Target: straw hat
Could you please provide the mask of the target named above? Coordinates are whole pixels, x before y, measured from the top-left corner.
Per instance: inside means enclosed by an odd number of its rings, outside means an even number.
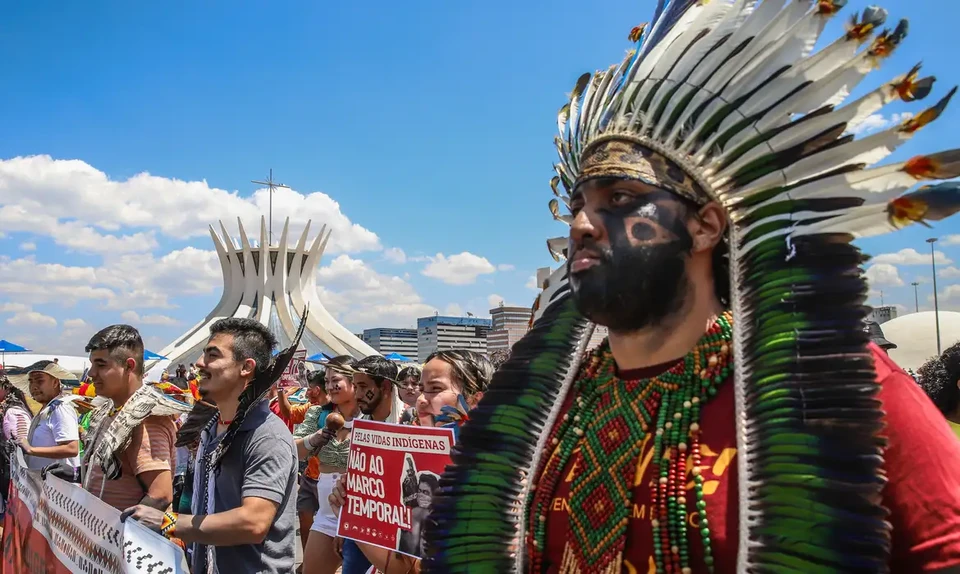
[[[64,385],[77,385],[79,382],[74,374],[60,366],[58,363],[50,360],[41,360],[27,367],[19,369],[11,369],[7,371],[7,375],[11,383],[25,393],[29,394],[29,374],[35,372],[43,372],[48,374],[59,380]]]

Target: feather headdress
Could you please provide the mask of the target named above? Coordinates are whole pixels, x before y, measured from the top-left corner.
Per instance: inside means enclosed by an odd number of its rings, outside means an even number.
[[[642,166],[649,173],[678,168],[683,174],[667,189],[700,205],[716,201],[727,209],[734,350],[740,505],[738,572],[883,572],[889,567],[890,527],[878,502],[883,485],[880,407],[868,340],[862,329],[867,289],[859,267],[865,260],[852,240],[947,217],[960,209],[960,184],[949,182],[913,189],[918,183],[960,177],[960,150],[918,156],[902,163],[875,165],[941,115],[956,89],[902,123],[857,139],[854,128],[891,101],[920,101],[932,93],[934,78],[919,78],[919,65],[850,103],[847,96],[902,43],[908,29],[906,20],[884,30],[886,11],[872,7],[851,17],[841,38],[811,53],[827,21],[841,9],[846,0],[661,0],[653,21],[630,32],[638,44],[619,65],[580,78],[558,116],[557,153],[550,212],[559,222],[571,220],[559,210],[578,183],[595,176],[639,177],[635,148],[653,151],[667,163]],[[539,318],[497,374],[484,398],[461,431],[451,466],[444,475],[425,535],[428,547],[425,572],[513,572],[525,570],[525,522],[517,511],[528,498],[544,443],[582,359],[593,326],[576,311],[563,273],[539,299]],[[558,261],[566,251],[565,238],[549,240],[550,253]]]

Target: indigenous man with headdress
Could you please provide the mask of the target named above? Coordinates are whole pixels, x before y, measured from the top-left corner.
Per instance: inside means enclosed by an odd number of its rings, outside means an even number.
[[[907,22],[875,35],[887,14],[875,7],[853,17],[843,38],[809,55],[826,22],[845,1],[661,0],[652,25],[630,34],[639,44],[619,66],[581,78],[560,114],[553,216],[570,224],[569,244],[553,239],[550,250],[568,260],[540,301],[540,317],[498,373],[480,406],[471,413],[433,503],[424,570],[435,572],[617,573],[622,572],[954,572],[960,565],[960,445],[918,386],[869,340],[862,327],[867,292],[854,239],[953,214],[960,206],[960,184],[953,182],[910,190],[918,181],[960,176],[960,152],[950,151],[871,168],[943,111],[950,96],[901,124],[857,140],[848,130],[892,100],[914,101],[930,94],[933,78],[918,79],[917,68],[840,108],[846,95],[902,41]],[[609,338],[592,353],[585,352],[594,324],[608,326]]]
[[[92,337],[86,347],[92,363],[88,374],[98,397],[108,399],[90,415],[81,470],[83,487],[120,511],[139,503],[164,510],[173,502],[173,481],[175,466],[176,417],[189,411],[189,406],[170,397],[153,386],[143,384],[143,364],[144,346],[139,332],[133,326],[120,324],[104,328]]]

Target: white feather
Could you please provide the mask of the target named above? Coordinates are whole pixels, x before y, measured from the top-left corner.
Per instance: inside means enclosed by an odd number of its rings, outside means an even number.
[[[740,107],[744,115],[751,116],[769,108],[805,83],[817,81],[853,59],[856,54],[858,43],[842,37],[829,46],[797,64],[752,96]],[[749,131],[732,137],[726,145],[726,149],[732,149],[757,132]],[[732,121],[721,126],[721,132],[725,132],[734,125]],[[767,122],[782,123],[783,113],[778,119],[768,118]]]
[[[739,193],[751,194],[760,191],[782,186],[787,186],[846,165],[860,164],[871,165],[879,161],[891,153],[903,143],[911,138],[913,134],[899,131],[899,125],[885,131],[820,152],[797,161],[785,169],[772,172],[745,186]]]
[[[583,116],[585,138],[588,140],[593,137],[600,118],[602,115],[603,105],[608,95],[608,89],[610,86],[617,66],[612,66],[605,72],[601,73],[600,77],[600,81],[593,98],[589,112]]]
[[[691,49],[687,52],[670,73],[668,79],[674,82],[686,81],[687,77],[692,73],[695,66],[704,58],[708,51],[717,49],[717,43],[733,31],[741,20],[745,4],[745,0],[736,0],[724,13],[721,21]],[[674,112],[676,106],[682,100],[674,95],[667,102],[662,116],[654,132],[653,138],[659,138],[667,126],[667,122]],[[658,93],[655,106],[659,106],[667,92]],[[685,90],[681,89],[677,94]]]
[[[718,180],[731,175],[748,163],[765,155],[786,149],[805,141],[830,128],[844,122],[850,128],[859,121],[880,109],[897,95],[887,86],[883,86],[856,101],[832,112],[799,123],[794,127],[781,132],[766,142],[759,144],[715,176]],[[732,153],[732,148],[718,158],[716,163],[720,163]]]
[[[724,16],[731,5],[725,1],[709,2],[704,9],[696,12],[688,11],[684,17],[691,16],[692,20],[688,25],[684,24],[685,30],[683,34],[678,36],[651,70],[649,77],[657,80],[664,79],[668,80],[673,76],[672,71],[687,55],[690,51],[703,53],[707,50],[702,47],[709,34],[697,39],[703,32],[715,26]],[[650,110],[656,110],[665,93],[670,92],[662,85],[653,100]],[[653,126],[649,119],[644,126],[645,131],[651,130]],[[648,115],[652,118],[653,114]]]
[[[722,97],[723,102],[735,101],[748,94],[780,70],[796,61],[811,50],[823,28],[826,19],[814,12],[810,12],[791,28],[740,71],[723,92]],[[717,140],[741,120],[752,115],[746,103],[741,104],[739,113],[731,114],[721,121],[720,126],[711,137],[698,148],[691,148],[691,154],[697,155],[695,162],[703,163],[705,154],[711,153]],[[717,100],[704,115],[708,118],[721,109],[723,103]]]
[[[887,233],[899,229],[890,223],[889,217],[885,204],[856,207],[845,211],[843,215],[818,223],[796,228],[792,234],[797,237],[810,235],[836,233],[846,233],[858,238],[870,237]]]

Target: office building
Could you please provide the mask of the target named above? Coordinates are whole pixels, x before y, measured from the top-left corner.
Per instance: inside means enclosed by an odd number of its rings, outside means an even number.
[[[492,323],[492,328],[488,335],[487,348],[488,354],[500,350],[507,351],[528,332],[532,311],[530,307],[519,307],[505,306],[501,304],[499,307],[490,310]]]
[[[458,349],[475,351],[481,353],[487,353],[487,337],[492,325],[492,319],[470,317],[432,316],[418,319],[417,335],[418,351],[418,358],[422,363],[431,353],[441,350],[451,350]]]
[[[871,322],[875,322],[878,324],[882,324],[898,317],[898,312],[896,306],[880,306],[872,308],[865,321]]]
[[[372,328],[363,330],[362,339],[382,355],[396,353],[415,360],[418,356],[418,337],[416,329],[408,328]]]

